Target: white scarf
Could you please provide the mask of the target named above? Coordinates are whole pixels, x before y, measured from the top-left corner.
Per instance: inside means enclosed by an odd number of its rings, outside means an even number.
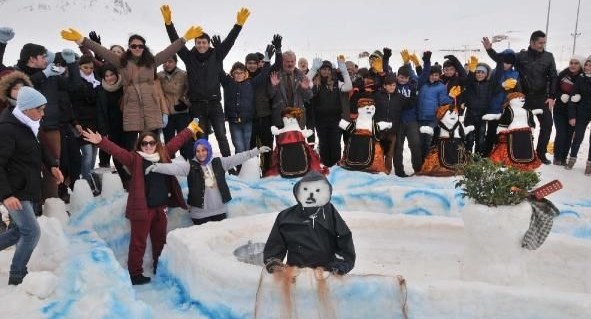
[[[80,73],[81,77],[89,83],[93,85],[93,88],[95,88],[101,84],[102,83],[95,79],[94,73],[89,74],[91,75],[85,75],[80,69]]]
[[[153,162],[159,162],[160,160],[160,154],[157,152],[150,154],[140,151],[136,151],[140,156],[148,161]]]
[[[18,107],[14,107],[12,113],[19,121],[27,126],[32,130],[33,134],[37,137],[40,125],[40,120],[36,121],[33,120],[22,112]]]

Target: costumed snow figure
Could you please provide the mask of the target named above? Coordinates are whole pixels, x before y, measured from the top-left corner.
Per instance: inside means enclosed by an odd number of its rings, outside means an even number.
[[[356,256],[351,231],[336,209],[330,202],[332,186],[322,174],[312,171],[295,184],[293,191],[298,204],[280,212],[277,217],[264,248],[264,259],[266,268],[270,273],[283,270],[286,266],[307,267],[313,268],[321,267],[328,271],[341,275],[348,273],[354,267]],[[282,262],[287,254],[286,265]]]
[[[454,105],[443,105],[438,108],[436,115],[438,120],[437,127],[434,129],[428,126],[423,126],[419,128],[421,133],[433,135],[433,144],[423,163],[421,170],[417,175],[436,176],[453,176],[461,173],[459,168],[467,162],[467,152],[464,145],[465,135],[474,130],[474,126],[470,126],[464,127],[460,120],[458,110]]]
[[[379,131],[391,128],[393,123],[385,122],[376,122],[372,119],[375,114],[375,101],[371,98],[360,98],[357,102],[358,112],[358,116],[354,121],[350,122],[342,119],[338,125],[349,134],[349,138],[345,146],[343,157],[339,165],[344,168],[352,170],[360,170],[377,173],[386,172],[383,149],[379,143],[378,135]]]
[[[306,138],[312,135],[314,131],[307,129],[301,130],[298,121],[303,117],[303,109],[294,107],[287,107],[282,112],[282,116],[284,127],[280,129],[275,126],[270,127],[273,135],[277,136],[276,146],[272,154],[271,165],[270,169],[266,172],[265,176],[269,176],[280,175],[287,178],[299,177],[303,176],[310,171],[317,171],[328,175],[328,168],[321,166],[319,155],[306,143]]]
[[[523,93],[515,92],[507,95],[502,114],[487,114],[483,116],[483,120],[499,120],[497,131],[498,137],[498,143],[491,152],[490,159],[495,162],[514,167],[523,170],[533,170],[541,165],[541,161],[537,156],[534,148],[532,131],[535,126],[533,115],[542,113],[542,110],[532,110],[524,109],[525,97]]]

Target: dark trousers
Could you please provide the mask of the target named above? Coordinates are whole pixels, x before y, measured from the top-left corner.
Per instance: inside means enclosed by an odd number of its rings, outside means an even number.
[[[60,170],[64,178],[64,186],[60,186],[61,192],[67,192],[66,186],[72,189],[76,180],[80,178],[81,170],[81,155],[80,148],[81,140],[74,134],[73,129],[68,126],[64,126],[60,129],[61,133],[61,143]]]
[[[167,126],[163,128],[163,133],[165,142],[168,143],[175,135],[179,133],[188,126],[192,119],[189,113],[178,113],[169,115],[168,120]],[[180,153],[187,161],[195,156],[192,154],[192,150],[193,144],[191,140],[189,140],[180,148]]]
[[[223,157],[226,157],[231,155],[229,144],[226,134],[224,113],[220,102],[215,100],[211,101],[191,101],[190,113],[192,118],[198,117],[200,121],[200,126],[206,133],[202,134],[201,138],[207,139],[210,131],[213,129],[220,151]]]
[[[553,117],[556,133],[554,143],[554,159],[564,162],[566,161],[571,145],[573,138],[575,127],[571,126],[568,122],[569,121],[568,114],[565,106],[559,106],[563,109],[559,109],[558,106],[555,106],[553,112],[554,117]]]
[[[474,126],[474,130],[467,135],[466,140],[466,150],[473,152],[482,156],[487,156],[486,149],[485,141],[486,133],[486,122],[482,120],[475,116],[471,124]]]
[[[420,130],[419,132],[420,136],[421,150],[422,157],[421,162],[422,163],[428,154],[431,146],[433,136],[429,134],[420,133]],[[419,127],[424,126],[428,126],[434,129],[437,125],[438,124],[434,121],[419,121],[418,123]]]
[[[113,161],[118,174],[122,182],[123,187],[127,190],[128,185],[131,178],[130,174],[125,170],[123,164],[114,158],[113,157]],[[121,147],[128,149],[126,144],[125,135],[124,131],[116,131],[112,130],[110,133],[109,138],[112,142]]]
[[[540,127],[536,149],[538,156],[545,158],[547,151],[547,146],[549,142],[552,130],[553,124],[552,115],[547,104],[545,104],[546,99],[545,95],[527,95],[525,107],[530,110],[539,109],[543,110],[543,114],[536,116],[540,125]]]
[[[271,130],[271,123],[272,119],[271,115],[268,116],[255,118],[253,121],[253,133],[251,136],[251,144],[250,142],[251,149],[255,147],[266,146],[273,148],[273,143],[274,139]],[[271,164],[271,158],[272,152],[268,152],[261,155],[261,170],[264,176],[266,171],[270,168]]]
[[[304,103],[306,123],[306,128],[315,131],[317,126],[316,123],[317,116],[314,112],[313,108],[311,107],[310,103]],[[307,142],[310,143],[315,143],[315,135],[313,134],[307,138]]]
[[[498,121],[486,121],[486,134],[483,152],[484,157],[485,156],[489,156],[495,144],[497,144],[498,140],[497,131],[498,125]]]
[[[223,220],[227,218],[227,214],[223,213],[223,214],[214,215],[209,217],[197,219],[192,218],[194,225],[201,225],[208,222],[213,221],[219,221]]]
[[[396,175],[404,172],[403,159],[403,154],[405,139],[408,139],[408,144],[411,154],[411,163],[415,172],[419,172],[421,168],[423,160],[422,154],[421,139],[418,122],[410,122],[406,123],[401,123],[397,136],[397,142],[395,143],[394,156],[394,167]]]
[[[393,160],[395,149],[397,143],[396,139],[397,135],[397,131],[390,130],[380,133],[380,144],[383,150],[386,170],[387,174],[390,174],[393,166]]]
[[[576,122],[574,129],[574,137],[572,141],[571,149],[570,153],[570,157],[576,158],[579,151],[580,146],[584,138],[587,126],[591,120],[591,114],[580,114],[582,115],[577,115]],[[588,160],[591,160],[591,146],[589,149]],[[590,136],[590,147],[591,145],[591,134]]]
[[[155,266],[166,242],[167,217],[163,207],[157,207],[155,208],[149,208],[146,215],[146,219],[138,220],[130,220],[131,229],[129,250],[128,257],[128,269],[131,276],[141,275],[143,272],[143,257],[145,252],[147,239],[149,234],[152,246],[152,255]]]
[[[337,120],[324,121],[317,121],[315,125],[318,137],[319,149],[319,153],[322,164],[328,167],[332,167],[340,160],[341,154],[341,141],[342,129],[338,126],[340,118],[335,119]]]
[[[111,155],[102,150],[99,150],[98,153],[99,163],[99,167],[109,167],[110,165],[110,163]]]

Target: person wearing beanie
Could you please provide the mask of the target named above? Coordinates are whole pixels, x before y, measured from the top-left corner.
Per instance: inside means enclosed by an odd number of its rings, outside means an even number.
[[[584,63],[581,74],[577,76],[572,90],[570,100],[568,106],[568,114],[570,126],[574,127],[574,135],[570,151],[570,156],[566,165],[566,169],[572,169],[577,159],[578,152],[586,131],[587,126],[591,121],[591,56],[589,56]],[[591,175],[591,149],[589,149],[585,172],[585,175]]]
[[[556,83],[555,94],[556,103],[553,109],[553,118],[555,130],[554,149],[553,164],[563,166],[567,164],[567,158],[572,144],[575,127],[569,124],[569,114],[568,107],[576,79],[581,75],[585,58],[581,56],[575,55],[570,58],[568,67],[559,72]]]
[[[445,84],[441,80],[442,71],[439,65],[431,66],[431,51],[426,51],[423,55],[423,71],[418,81],[419,94],[418,99],[418,107],[417,118],[419,126],[428,126],[435,128],[437,124],[436,111],[440,105],[451,104],[452,100],[448,95],[448,91]],[[431,144],[432,136],[428,134],[421,134],[422,160],[427,156]]]
[[[308,74],[309,78],[313,84],[313,96],[310,102],[310,111],[315,121],[315,129],[318,136],[318,141],[319,153],[322,164],[330,168],[339,162],[341,155],[341,143],[342,131],[339,127],[339,122],[346,111],[345,107],[348,102],[348,93],[352,88],[352,83],[350,77],[344,76],[342,81],[339,80],[331,62],[327,60],[323,61],[319,58],[314,58],[312,68]],[[347,71],[344,56],[340,55],[337,59],[338,70],[343,74],[346,75]]]
[[[235,149],[235,154],[250,150],[253,127],[253,121],[256,113],[256,88],[267,84],[271,67],[270,60],[274,54],[275,50],[273,45],[268,45],[265,51],[264,64],[263,68],[253,78],[249,78],[249,73],[246,66],[240,62],[236,62],[232,67],[229,74],[224,74],[220,76],[220,81],[224,89],[224,111],[226,120],[229,122],[230,135]],[[233,174],[238,172],[236,169],[229,171]]]
[[[100,134],[89,129],[82,132],[84,140],[96,145],[126,166],[130,173],[131,177],[129,184],[125,216],[129,219],[131,228],[128,258],[128,269],[132,285],[140,285],[149,283],[151,278],[143,275],[143,259],[145,252],[147,238],[150,234],[152,245],[153,268],[155,274],[159,257],[166,241],[167,213],[168,207],[180,207],[187,209],[177,177],[151,173],[152,172],[146,169],[155,163],[171,163],[170,157],[178,151],[184,143],[201,130],[197,122],[193,120],[187,128],[173,138],[169,143],[163,144],[155,133],[149,131],[141,133],[133,150],[129,151],[119,146]]]
[[[249,77],[253,77],[258,70],[260,69],[259,64],[260,61],[258,55],[255,53],[250,53],[246,55],[244,63],[248,71],[249,75]]]
[[[211,38],[205,33],[195,39],[195,46],[190,50],[183,45],[178,54],[186,66],[189,86],[190,112],[192,118],[199,118],[205,132],[213,130],[221,152],[223,156],[229,156],[231,152],[226,134],[224,114],[221,102],[222,97],[220,89],[221,84],[219,70],[223,70],[223,61],[230,51],[250,14],[249,9],[243,8],[237,13],[236,23],[223,41],[218,35]],[[161,10],[167,33],[171,42],[175,41],[180,38],[172,21],[172,13],[169,5],[162,5]],[[209,132],[202,137],[207,139]]]
[[[487,144],[486,135],[487,124],[481,117],[486,114],[489,109],[493,96],[496,94],[497,88],[501,86],[497,81],[491,79],[491,69],[488,64],[480,62],[480,64],[475,56],[474,56],[470,58],[468,75],[464,83],[464,90],[462,93],[462,102],[465,109],[464,116],[464,125],[468,126],[470,125],[474,126],[474,130],[466,135],[466,141],[465,146],[468,151],[478,154],[484,157],[491,151],[492,145]]]
[[[200,225],[212,221],[221,221],[227,217],[227,204],[232,198],[226,178],[225,172],[234,167],[240,165],[251,158],[270,151],[270,147],[264,146],[246,151],[227,157],[213,157],[213,152],[210,143],[204,139],[198,139],[194,144],[193,150],[194,157],[189,161],[177,161],[170,163],[155,163],[146,169],[146,173],[152,172],[169,175],[173,178],[176,176],[187,176],[188,190],[188,196],[187,201],[189,208],[189,212],[194,225]]]
[[[533,32],[530,37],[529,48],[519,51],[515,56],[515,67],[520,75],[519,79],[521,87],[526,96],[526,101],[525,108],[530,110],[539,109],[543,111],[542,114],[536,115],[540,124],[539,133],[537,139],[536,151],[538,156],[542,163],[547,165],[551,163],[547,158],[547,148],[551,135],[553,124],[551,109],[553,109],[555,103],[557,74],[556,65],[553,54],[545,50],[546,42],[546,34],[542,31],[538,30]],[[489,56],[495,57],[499,54],[492,48],[492,44],[488,38],[484,38],[483,42]],[[497,57],[492,59],[497,61]]]
[[[41,176],[42,166],[45,165],[59,184],[63,181],[63,177],[58,167],[58,162],[49,155],[37,138],[37,133],[39,129],[39,122],[43,116],[47,101],[41,93],[31,87],[23,86],[17,94],[17,103],[12,111],[6,110],[0,114],[0,175],[0,199],[3,205],[7,208],[11,218],[11,227],[0,235],[0,248],[4,249],[16,245],[10,268],[8,285],[19,285],[27,274],[27,265],[32,253],[36,246],[40,237],[40,228],[35,216],[36,206],[40,204],[41,198]]]

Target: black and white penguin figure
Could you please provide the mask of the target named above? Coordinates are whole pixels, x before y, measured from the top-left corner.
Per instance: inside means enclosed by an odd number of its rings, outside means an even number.
[[[336,274],[343,275],[347,273],[354,267],[356,255],[351,231],[336,209],[330,202],[332,191],[332,186],[325,176],[315,171],[311,171],[295,184],[293,191],[298,204],[279,212],[264,248],[264,260],[267,269],[270,273],[281,270],[286,266],[308,267],[312,268],[321,267]],[[282,262],[287,255],[286,263]]]

